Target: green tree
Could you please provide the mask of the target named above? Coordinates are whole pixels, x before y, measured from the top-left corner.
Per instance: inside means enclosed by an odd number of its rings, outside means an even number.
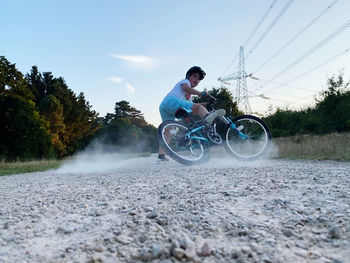
[[[208,91],[209,94],[216,98],[216,100],[213,106],[216,109],[225,109],[226,111],[226,116],[234,118],[235,117],[239,115],[244,114],[238,110],[237,104],[238,103],[233,100],[233,96],[231,92],[226,88],[225,87],[215,88],[213,87],[212,89]],[[200,97],[195,97],[193,100],[194,102],[199,103],[205,102],[208,99]]]
[[[23,160],[27,160],[41,158],[50,158],[54,157],[54,152],[51,146],[51,139],[46,129],[47,123],[40,117],[39,113],[35,110],[34,103],[26,101],[25,99],[17,95],[9,94],[9,95],[0,95],[0,118],[2,123],[0,127],[0,158],[7,160],[14,160],[18,159]]]
[[[60,102],[56,97],[52,95],[48,95],[41,100],[39,107],[41,115],[44,117],[48,124],[48,132],[51,136],[51,142],[59,157],[60,156],[64,156],[66,153],[66,147],[63,142],[62,138],[63,138],[66,131],[64,122],[63,111],[63,107]]]
[[[0,59],[0,117],[1,121],[0,132],[0,158],[8,160],[23,159],[47,158],[52,157],[53,153],[50,142],[51,138],[47,131],[48,127],[48,123],[41,117],[35,107],[35,97],[31,91],[27,86],[27,83],[22,73],[16,69],[15,64],[11,64],[5,57],[1,56]]]
[[[26,74],[26,78],[27,84],[28,89],[31,90],[31,91],[34,96],[34,100],[37,106],[38,105],[39,105],[41,100],[46,96],[47,92],[46,88],[42,80],[43,78],[42,74],[39,72],[37,67],[35,66],[33,66],[30,73]]]
[[[4,56],[0,56],[0,95],[4,95],[13,94],[17,95],[21,97],[27,101],[33,101],[34,97],[31,91],[27,88],[27,84],[22,73],[16,69],[15,64],[11,64]]]
[[[320,98],[316,100],[316,105],[303,110],[293,111],[286,109],[285,110],[279,109],[274,113],[264,118],[265,121],[271,129],[273,137],[288,136],[292,136],[298,134],[322,134],[334,132],[342,132],[350,130],[350,99],[349,82],[344,81],[342,72],[336,77],[332,77],[327,80],[328,88],[320,93]]]
[[[97,132],[94,137],[99,139],[102,144],[109,145],[114,145],[118,151],[145,152],[153,152],[157,150],[158,146],[156,136],[156,128],[152,125],[148,124],[145,120],[142,113],[138,110],[130,105],[129,102],[123,100],[115,103],[115,113],[107,113],[103,120],[98,121],[104,124],[101,129]]]
[[[350,97],[349,82],[345,82],[343,77],[343,73],[339,73],[337,77],[334,76],[328,79],[328,88],[321,93],[321,99],[317,100],[315,110],[323,120],[323,133],[338,132],[342,132],[350,130]]]
[[[92,134],[97,131],[100,126],[98,119],[98,114],[92,110],[83,93],[80,93],[77,97],[75,94],[67,85],[62,77],[55,78],[51,72],[45,72],[42,74],[38,72],[37,67],[33,66],[30,74],[26,75],[28,86],[33,92],[38,105],[42,105],[42,103],[47,106],[49,101],[54,110],[49,107],[40,107],[40,113],[44,115],[46,119],[57,123],[51,123],[50,130],[53,134],[53,141],[56,150],[59,156],[69,155],[82,148],[90,142]]]
[[[143,114],[138,110],[130,105],[128,101],[123,100],[121,101],[116,103],[115,106],[114,119],[116,119],[123,118],[128,119],[133,123],[139,125],[144,125],[146,124]]]

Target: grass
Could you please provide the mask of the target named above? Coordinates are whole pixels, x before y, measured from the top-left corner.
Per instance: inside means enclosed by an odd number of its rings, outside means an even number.
[[[278,154],[273,154],[274,158],[303,159],[332,160],[345,160],[350,161],[350,133],[334,133],[332,134],[318,136],[314,135],[303,135],[291,137],[275,138],[273,140],[274,148],[278,149]],[[0,175],[7,175],[43,171],[58,168],[65,160],[38,160],[40,161],[16,162],[8,162],[0,161]],[[211,150],[212,155],[216,156],[228,156],[222,146],[217,149],[214,146]],[[139,153],[135,154],[121,154],[126,159],[137,157],[144,157],[149,156],[149,153]]]
[[[5,175],[34,172],[40,171],[44,171],[52,169],[58,168],[63,161],[61,160],[40,160],[36,161],[30,161],[24,162],[20,161],[12,162],[8,162],[0,161],[0,176]]]
[[[334,160],[350,160],[350,133],[333,133],[331,134],[317,136],[315,135],[303,135],[291,137],[273,139],[274,144],[278,147],[278,158],[303,159]]]
[[[270,158],[293,159],[318,160],[337,160],[350,161],[350,133],[335,133],[331,134],[318,136],[316,135],[304,135],[289,137],[273,138],[273,142],[269,156]],[[224,158],[230,157],[222,146],[210,148],[210,153],[211,157]]]
[[[41,171],[45,171],[58,168],[62,164],[66,161],[68,161],[72,158],[69,157],[64,160],[46,160],[28,161],[24,162],[20,161],[10,162],[0,161],[0,176],[7,175],[35,172]],[[124,159],[128,159],[138,157],[145,157],[150,156],[150,153],[115,153],[115,158],[120,160]]]

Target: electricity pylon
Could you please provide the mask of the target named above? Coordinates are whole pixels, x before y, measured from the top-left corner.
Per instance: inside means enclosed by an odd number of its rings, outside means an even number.
[[[250,103],[249,105],[248,97],[247,82],[246,78],[249,77],[246,73],[245,68],[245,62],[244,49],[241,45],[239,53],[239,58],[238,71],[234,73],[224,77],[220,77],[217,81],[223,82],[221,83],[232,85],[229,81],[234,80],[236,80],[236,88],[234,98],[237,103],[238,109],[244,111],[245,114],[250,114],[251,112]]]

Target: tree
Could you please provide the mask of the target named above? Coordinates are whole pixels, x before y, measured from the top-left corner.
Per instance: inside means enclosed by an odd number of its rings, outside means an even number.
[[[42,74],[39,72],[37,67],[35,66],[33,66],[30,73],[31,74],[27,73],[25,79],[26,77],[27,85],[28,89],[32,92],[34,96],[34,100],[37,106],[38,105],[39,105],[41,100],[46,96],[47,91],[45,86],[42,80],[43,78]]]
[[[349,82],[345,82],[343,77],[343,73],[338,73],[340,74],[336,77],[333,76],[327,80],[328,87],[325,91],[321,92],[321,99],[317,100],[315,109],[323,120],[324,124],[323,129],[325,133],[335,132],[342,132],[350,130],[350,97]]]
[[[25,99],[17,95],[9,94],[0,96],[0,117],[2,124],[0,127],[0,158],[7,160],[14,160],[18,159],[23,160],[27,160],[41,158],[51,158],[55,156],[52,148],[51,147],[51,140],[50,136],[47,132],[47,123],[40,117],[39,113],[35,110],[34,103],[26,101]]]
[[[83,93],[80,93],[77,97],[75,94],[67,85],[62,77],[56,78],[49,72],[39,73],[36,66],[33,66],[31,73],[26,75],[26,78],[28,82],[28,87],[32,90],[35,95],[35,101],[37,101],[37,105],[46,105],[46,107],[39,106],[38,109],[42,115],[44,115],[46,120],[50,120],[50,131],[53,136],[53,142],[57,152],[60,157],[74,153],[77,150],[82,148],[89,143],[92,134],[97,131],[100,125],[97,119],[98,115],[95,111],[91,110],[91,106],[87,102]]]
[[[232,117],[233,118],[237,116],[242,114],[243,113],[239,111],[237,106],[237,102],[235,102],[234,103],[232,94],[228,89],[224,87],[219,87],[221,88],[211,88],[213,89],[208,91],[209,94],[216,98],[216,100],[213,106],[216,109],[225,109],[226,111],[226,116]],[[196,97],[192,100],[197,103],[205,102],[207,98],[197,97]]]
[[[141,152],[155,152],[158,147],[156,136],[156,128],[145,121],[142,113],[138,110],[130,105],[129,102],[123,100],[116,103],[115,106],[115,111],[113,114],[107,113],[103,120],[99,120],[99,122],[104,124],[99,131],[97,131],[94,137],[99,138],[99,142],[106,145],[113,145],[118,151]]]
[[[23,98],[27,101],[33,101],[34,97],[31,91],[27,88],[27,84],[22,73],[16,69],[15,64],[11,64],[4,56],[0,56],[0,95],[4,95],[13,94],[17,95]]]
[[[40,101],[40,105],[39,107],[41,115],[44,117],[48,124],[48,132],[51,136],[51,142],[59,157],[60,156],[64,156],[66,153],[66,147],[62,139],[65,135],[66,129],[64,122],[63,111],[63,107],[60,102],[54,95],[49,95],[45,97]]]
[[[1,56],[0,59],[0,117],[1,121],[0,132],[0,158],[8,160],[23,159],[47,158],[52,157],[54,153],[51,148],[50,137],[47,131],[48,125],[45,121],[39,114],[35,107],[34,96],[30,89],[28,89],[26,81],[22,73],[16,69],[15,64],[11,64],[5,57]]]
[[[116,103],[115,106],[114,119],[116,119],[123,118],[128,119],[133,123],[139,125],[145,125],[146,123],[144,119],[143,115],[140,111],[135,108],[131,106],[130,106],[129,102],[128,102],[124,100],[121,101]]]
[[[273,137],[288,136],[292,136],[298,134],[324,134],[334,132],[344,132],[350,130],[350,97],[349,82],[344,81],[342,72],[336,77],[332,77],[327,80],[328,88],[320,93],[320,98],[316,100],[316,105],[303,110],[293,111],[287,109],[285,110],[279,109],[274,113],[264,118],[265,121],[271,129]]]

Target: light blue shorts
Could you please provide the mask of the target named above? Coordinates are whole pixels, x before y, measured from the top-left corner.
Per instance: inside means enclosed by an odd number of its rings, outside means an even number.
[[[174,96],[166,96],[161,103],[159,107],[160,114],[162,119],[162,121],[170,120],[174,120],[175,118],[175,112],[180,108],[182,108],[190,112],[191,112],[192,106],[195,104],[189,101],[180,99]]]

